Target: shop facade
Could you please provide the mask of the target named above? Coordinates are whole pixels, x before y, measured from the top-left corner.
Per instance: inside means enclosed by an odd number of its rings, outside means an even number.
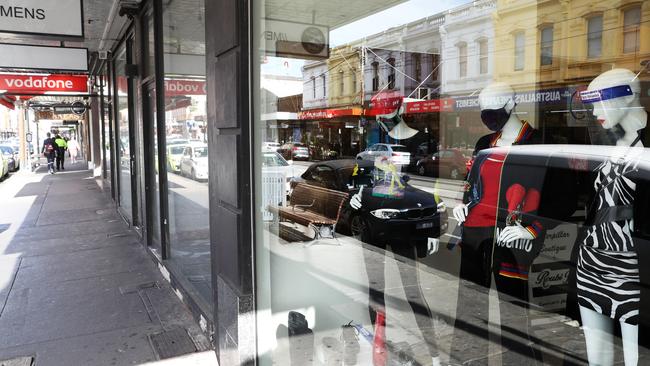
[[[616,144],[632,144],[643,162],[647,153],[617,119],[611,128],[605,121],[620,117],[641,122],[648,104],[650,2],[618,1],[599,2],[459,1],[452,6],[405,1],[295,2],[290,8],[273,1],[246,3],[231,0],[170,2],[151,0],[127,10],[119,40],[108,56],[92,62],[96,110],[90,122],[101,129],[101,173],[103,186],[184,301],[188,304],[217,349],[221,364],[359,364],[461,364],[471,359],[502,365],[549,363],[581,364],[601,357],[591,348],[593,337],[578,324],[628,324],[639,330],[636,348],[612,351],[616,360],[646,354],[646,295],[634,284],[647,281],[643,272],[629,281],[633,296],[620,300],[641,304],[628,314],[603,314],[602,299],[590,299],[583,289],[585,276],[593,275],[578,258],[590,250],[583,233],[594,226],[589,215],[595,177]],[[310,160],[268,166],[268,143],[286,144],[303,142],[311,151]],[[634,244],[649,242],[644,225],[629,226],[625,229]],[[392,144],[388,153],[358,160],[356,155],[377,144]],[[598,117],[596,106],[621,102],[613,113]],[[642,209],[627,209],[624,220],[643,221]],[[637,188],[645,186],[641,168],[629,173]],[[484,215],[477,219],[473,204],[487,197],[494,201],[480,205]],[[641,264],[647,252],[622,249]],[[630,339],[612,332],[612,344]],[[498,170],[498,184],[484,183]],[[487,161],[501,164],[490,172]],[[642,206],[647,197],[633,194]],[[506,129],[518,125],[512,137]]]

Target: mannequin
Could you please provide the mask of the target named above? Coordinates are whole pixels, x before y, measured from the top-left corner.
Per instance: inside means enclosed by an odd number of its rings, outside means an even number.
[[[639,327],[642,291],[640,283],[641,252],[646,245],[639,243],[638,238],[643,235],[640,231],[644,221],[639,218],[639,205],[647,209],[647,200],[640,198],[648,188],[635,179],[640,154],[644,153],[641,132],[647,125],[647,113],[641,106],[639,99],[641,90],[639,81],[634,73],[625,69],[613,69],[600,75],[590,83],[587,90],[581,93],[582,103],[594,105],[593,114],[604,129],[611,129],[618,125],[624,132],[616,142],[617,147],[612,155],[596,168],[596,177],[594,183],[595,197],[588,211],[584,234],[579,241],[580,246],[577,267],[578,302],[585,336],[589,363],[593,365],[614,365],[614,322],[620,323],[624,354],[625,366],[638,364]]]
[[[503,354],[503,364],[532,364],[541,358],[528,334],[529,323],[527,307],[515,304],[527,304],[528,294],[528,268],[533,259],[521,260],[514,252],[519,248],[528,248],[527,255],[532,258],[538,254],[532,248],[533,243],[540,244],[539,238],[543,238],[543,225],[526,212],[535,213],[539,206],[543,180],[544,172],[540,173],[537,168],[516,164],[514,169],[505,164],[508,146],[541,142],[537,132],[527,123],[520,120],[515,112],[516,103],[514,90],[508,84],[497,82],[489,85],[478,94],[482,121],[493,133],[484,136],[477,141],[474,153],[475,159],[467,180],[463,202],[453,209],[453,215],[462,227],[460,279],[457,308],[451,352],[452,362],[463,363],[473,359],[486,363],[489,336],[487,327],[489,308],[488,294],[492,276],[494,276],[500,302],[501,323],[503,327],[502,346],[509,351]],[[499,228],[499,222],[505,223],[508,219],[510,224]],[[506,334],[506,327],[517,331]],[[471,350],[466,349],[471,342]]]
[[[406,299],[410,306],[432,362],[431,366],[439,366],[440,364],[434,328],[433,316],[422,290],[417,265],[406,265],[401,267],[399,273]],[[373,326],[376,330],[375,336],[379,333],[377,327],[382,328],[390,324],[385,307],[385,261],[378,263],[376,259],[377,253],[364,248],[364,264],[369,281],[372,285],[368,285],[369,305],[369,315]],[[384,177],[382,185],[378,184],[366,190],[362,185],[358,192],[352,196],[349,204],[355,211],[363,208],[363,197],[367,195],[379,195],[384,196],[388,199],[400,199],[400,193],[405,187],[398,175],[397,168],[387,157],[377,157],[375,161],[376,174]],[[407,241],[387,242],[370,242],[366,243],[384,250],[389,250],[398,256],[405,257],[417,262],[417,246]],[[427,244],[427,255],[437,250],[438,242],[429,240]]]

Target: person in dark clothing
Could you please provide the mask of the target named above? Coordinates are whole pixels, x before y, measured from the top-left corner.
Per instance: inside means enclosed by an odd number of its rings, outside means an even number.
[[[64,139],[57,133],[54,139],[56,152],[56,167],[57,171],[66,169],[64,167],[65,153],[67,149],[67,143],[65,139]]]
[[[48,131],[47,138],[43,141],[42,152],[46,158],[48,163],[48,171],[50,174],[54,174],[54,162],[56,154],[56,145],[55,141],[52,137],[51,139],[51,135]]]

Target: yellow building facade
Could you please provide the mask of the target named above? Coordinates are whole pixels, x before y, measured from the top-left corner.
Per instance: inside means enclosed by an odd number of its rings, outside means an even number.
[[[538,88],[560,87],[587,83],[601,73],[614,68],[625,68],[638,72],[641,68],[641,61],[650,59],[650,1],[610,0],[601,1],[585,0],[563,1],[499,0],[494,18],[496,44],[495,49],[495,80],[509,83],[517,89],[534,87]]]
[[[361,85],[362,81],[361,66],[360,48],[348,45],[336,47],[331,49],[330,56],[327,61],[329,74],[328,85],[328,107],[333,108],[351,106],[360,106],[362,103],[362,90]]]

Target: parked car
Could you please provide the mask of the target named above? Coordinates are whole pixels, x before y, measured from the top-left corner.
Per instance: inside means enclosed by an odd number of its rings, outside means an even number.
[[[263,173],[282,173],[285,177],[286,184],[286,188],[287,194],[290,190],[290,182],[296,177],[295,170],[292,164],[289,164],[279,153],[275,152],[264,152],[262,156],[262,169]]]
[[[0,154],[0,180],[4,179],[8,176],[9,172],[8,160],[4,154]]]
[[[279,152],[282,156],[284,158],[288,160],[309,160],[310,156],[310,151],[306,144],[298,142],[289,142],[291,143],[286,143],[279,148],[277,152]]]
[[[191,145],[185,147],[180,163],[180,171],[181,175],[188,176],[195,180],[208,180],[208,146],[204,143],[199,145]]]
[[[394,245],[417,242],[419,250],[427,243],[428,238],[437,238],[446,231],[448,224],[446,208],[442,200],[429,193],[411,186],[406,175],[397,177],[403,188],[396,184],[392,193],[390,185],[391,176],[375,168],[374,162],[361,160],[345,159],[313,163],[303,175],[292,182],[293,186],[301,182],[348,193],[352,197],[359,192],[362,186],[361,197],[361,208],[355,209],[349,204],[349,200],[344,204],[336,230],[348,233],[365,242],[374,244],[387,243]]]
[[[392,163],[399,166],[407,166],[410,162],[410,155],[411,155],[406,146],[394,144],[377,143],[371,146],[361,153],[357,154],[356,158],[359,160],[375,161],[376,157],[385,156],[390,158]]]
[[[8,163],[8,170],[13,172],[18,170],[20,161],[18,154],[18,151],[14,150],[11,146],[5,145],[0,145],[0,151],[4,156]]]
[[[270,152],[277,152],[278,150],[281,146],[278,142],[264,142],[262,145],[262,151],[263,153]]]
[[[169,172],[173,172],[175,173],[180,172],[180,163],[185,151],[185,148],[189,146],[188,144],[173,144],[167,146],[167,168]]]
[[[170,138],[172,139],[167,139],[166,144],[167,146],[176,145],[188,145],[190,144],[190,140],[183,138]]]
[[[455,149],[443,149],[435,153],[429,155],[417,161],[416,166],[416,171],[419,175],[423,175],[456,179],[462,179],[467,173],[468,163],[469,159],[464,156],[461,152]]]

